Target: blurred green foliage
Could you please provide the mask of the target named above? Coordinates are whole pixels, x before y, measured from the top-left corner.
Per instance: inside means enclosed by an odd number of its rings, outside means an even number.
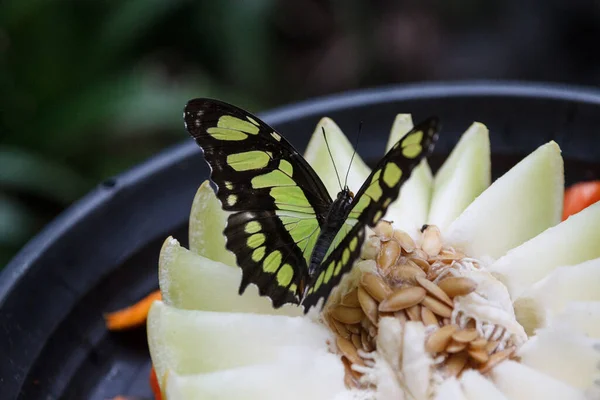
[[[185,139],[181,115],[185,101],[198,96],[212,96],[253,108],[262,107],[261,96],[249,95],[268,78],[269,57],[264,46],[252,45],[263,43],[265,33],[260,19],[267,15],[271,1],[237,2],[227,1],[194,3],[178,0],[141,0],[86,2],[75,0],[60,1],[8,0],[0,5],[0,266],[5,264],[25,242],[59,212],[88,191],[98,182],[144,160],[169,144]],[[248,59],[259,60],[249,68]]]

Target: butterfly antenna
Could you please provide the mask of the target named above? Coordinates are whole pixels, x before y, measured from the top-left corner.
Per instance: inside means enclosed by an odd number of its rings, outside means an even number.
[[[330,147],[327,140],[324,127],[322,127],[323,136],[326,144],[327,149],[329,153],[336,175],[338,182],[340,186],[340,190],[343,190],[338,172],[331,152]]]
[[[358,143],[362,127],[363,122],[361,121],[360,120],[358,131],[356,137],[354,148],[354,152],[353,153],[346,173],[344,187],[348,186],[347,185],[347,181],[352,162],[357,150]]]

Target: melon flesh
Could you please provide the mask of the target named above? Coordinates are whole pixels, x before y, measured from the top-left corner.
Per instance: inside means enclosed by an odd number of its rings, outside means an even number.
[[[523,364],[507,360],[491,371],[491,381],[472,371],[465,371],[459,379],[449,378],[439,387],[435,398],[439,400],[506,399],[586,399],[584,392],[594,380],[595,363],[599,361],[593,348],[600,330],[589,318],[600,318],[597,269],[582,265],[560,268],[546,278],[558,266],[573,265],[600,256],[600,250],[590,250],[590,243],[600,243],[600,233],[593,233],[592,227],[600,226],[600,211],[582,211],[586,217],[575,218],[548,230],[560,221],[564,185],[562,158],[554,141],[540,147],[482,193],[490,183],[489,135],[484,125],[476,123],[467,130],[434,180],[424,159],[401,190],[399,199],[392,204],[385,217],[394,221],[394,226],[416,236],[423,221],[441,227],[446,243],[463,250],[470,256],[492,262],[495,275],[511,288],[511,295],[523,294],[515,304],[517,311],[535,309],[524,317],[538,322],[552,316],[552,327],[542,331],[522,349]],[[225,250],[223,231],[227,216],[206,180],[196,194],[190,215],[190,251],[183,249],[173,237],[166,240],[161,251],[159,280],[164,303],[155,301],[148,316],[147,330],[151,356],[166,399],[324,399],[343,400],[358,399],[344,386],[344,368],[339,355],[332,354],[328,347],[335,339],[330,331],[310,317],[304,317],[301,308],[291,304],[274,311],[269,298],[259,296],[256,286],[250,285],[242,296],[237,295],[242,274],[232,254]],[[385,330],[401,333],[392,354],[381,354],[383,367],[393,365],[403,370],[403,382],[415,400],[428,400],[434,361],[424,348],[426,327],[416,322],[408,322],[403,326],[389,325],[384,317],[380,322],[380,341],[394,339]],[[355,149],[333,120],[322,118],[311,138],[304,156],[324,182],[330,195],[335,198],[340,188],[322,133],[323,126],[342,182]],[[349,187],[356,193],[371,171],[356,154],[348,180]],[[388,141],[388,149],[413,127],[410,114],[398,114]],[[583,283],[585,291],[575,292],[571,286]],[[395,380],[389,387],[389,394],[400,387]],[[559,248],[566,240],[571,247],[566,250]],[[380,395],[388,382],[382,379]],[[540,233],[544,240],[530,239]],[[527,240],[525,244],[505,254]]]
[[[338,357],[329,353],[321,352],[319,353],[308,353],[275,363],[248,366],[205,374],[182,376],[171,374],[167,375],[166,394],[167,400],[189,400],[193,399],[230,400],[280,400],[284,399],[295,400],[335,400],[350,399],[350,392],[344,387],[344,368]]]
[[[473,370],[467,370],[462,373],[460,380],[461,385],[468,400],[478,400],[482,399],[489,400],[507,400],[508,398],[488,379],[482,376],[480,373]]]
[[[318,351],[326,352],[328,348],[327,341],[333,339],[332,334],[322,325],[317,324],[306,318],[239,313],[213,312],[190,310],[181,310],[167,305],[157,300],[152,306],[148,315],[147,330],[150,352],[158,377],[163,377],[168,370],[181,375],[216,371],[241,366],[293,358],[298,354],[313,353]]]
[[[190,250],[211,260],[216,261],[232,266],[237,266],[235,258],[232,252],[226,250],[225,246],[226,242],[223,232],[224,231],[229,213],[223,210],[221,203],[210,185],[207,179],[200,186],[193,200],[189,220],[189,246]]]
[[[560,222],[561,218],[564,186],[563,163],[558,145],[554,142],[541,146],[497,180],[468,206],[465,210],[448,228],[447,232],[442,231],[446,243],[462,250],[471,257],[483,260],[497,259],[508,251]],[[576,234],[573,239],[580,238]]]
[[[522,364],[530,367],[538,371],[579,389],[586,389],[594,385],[594,381],[600,377],[597,368],[600,362],[600,352],[594,350],[594,345],[600,343],[598,340],[588,338],[565,327],[551,327],[536,331],[537,335],[520,349],[519,354]]]
[[[159,283],[164,302],[175,307],[184,309],[214,311],[242,312],[264,314],[291,315],[302,315],[302,308],[292,304],[287,304],[278,309],[273,309],[271,301],[268,297],[259,296],[256,285],[249,285],[243,295],[239,296],[238,291],[242,273],[240,268],[233,268],[222,263],[203,257],[180,246],[177,240],[169,237],[164,242],[159,259]]]
[[[404,326],[403,346],[402,357],[402,369],[408,391],[414,396],[416,400],[423,400],[427,399],[429,386],[431,381],[431,372],[433,361],[429,353],[426,352],[424,344],[426,338],[424,325],[420,322],[415,322],[409,321]]]
[[[456,378],[449,378],[444,381],[438,388],[438,392],[434,398],[434,400],[468,400],[463,391],[459,383]]]
[[[568,265],[574,265],[600,257],[600,202],[599,202],[570,217],[558,225],[551,228],[509,252],[490,266],[490,271],[507,286],[512,298],[517,298],[529,287],[549,274],[558,267]]]
[[[560,267],[553,271],[550,275],[534,284],[531,288],[526,290],[514,303],[515,314],[528,333],[532,334],[536,328],[547,326],[549,320],[564,310],[565,306],[572,301],[600,301],[600,257],[574,266]]]
[[[497,365],[491,372],[492,379],[498,388],[511,400],[531,400],[535,399],[552,400],[589,400],[582,391],[519,363],[511,360],[507,360]]]
[[[597,322],[600,321],[600,302],[572,302],[567,304],[563,312],[556,316],[553,323],[556,325],[567,327],[573,331],[580,333],[588,337],[596,339],[600,339],[600,324]]]
[[[333,165],[332,156],[335,161],[335,165],[342,185],[344,184],[344,179],[354,151],[354,147],[334,121],[329,118],[322,118],[319,122],[307,146],[304,157],[308,163],[316,172],[325,185],[332,199],[336,198],[339,191],[341,190],[337,175]],[[352,165],[348,175],[347,186],[355,193],[358,191],[370,173],[370,169],[361,158],[357,152],[352,161]],[[323,128],[327,136],[327,140],[330,146],[331,156],[328,151],[323,134]]]
[[[414,169],[410,177],[400,189],[399,196],[397,200],[390,205],[383,219],[392,221],[395,229],[399,229],[406,232],[414,238],[418,237],[420,228],[426,220],[429,212],[429,204],[431,199],[433,183],[433,178],[430,167],[424,158]],[[390,150],[393,146],[413,128],[413,123],[410,114],[398,114],[395,120],[387,143],[386,152]]]
[[[434,181],[433,193],[427,223],[437,225],[443,232],[491,183],[491,166],[489,133],[485,125],[475,121],[462,136],[442,166],[436,174]]]

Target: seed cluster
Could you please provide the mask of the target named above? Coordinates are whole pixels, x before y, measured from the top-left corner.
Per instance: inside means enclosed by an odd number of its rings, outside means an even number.
[[[375,233],[366,241],[361,257],[365,260],[375,260],[376,266],[372,272],[366,272],[361,275],[357,285],[342,296],[338,303],[329,305],[324,312],[324,318],[337,337],[336,343],[346,369],[346,386],[357,387],[361,374],[353,369],[352,365],[365,366],[365,359],[360,355],[376,350],[376,339],[380,317],[395,317],[403,324],[409,321],[420,321],[427,327],[429,333],[424,347],[433,357],[436,367],[446,377],[457,376],[468,367],[487,373],[497,364],[513,355],[514,347],[501,348],[498,341],[481,336],[476,328],[476,321],[472,319],[461,327],[453,321],[454,299],[474,292],[478,287],[474,280],[453,274],[452,269],[465,255],[449,247],[443,246],[439,229],[434,225],[423,226],[422,235],[418,244],[405,232],[393,229],[391,223],[382,220],[374,229]]]

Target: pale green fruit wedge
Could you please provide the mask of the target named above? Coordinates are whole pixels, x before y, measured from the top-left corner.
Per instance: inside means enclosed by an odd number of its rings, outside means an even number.
[[[239,313],[213,312],[177,309],[157,300],[152,306],[148,316],[147,329],[148,341],[151,355],[158,377],[163,377],[168,370],[181,375],[209,372],[247,365],[270,362],[280,359],[287,359],[298,352],[302,353],[315,350],[327,351],[327,340],[333,340],[332,334],[322,325],[317,324],[306,318]]]
[[[302,309],[295,305],[287,304],[278,309],[273,309],[270,298],[260,296],[255,285],[249,285],[243,295],[238,295],[238,291],[242,273],[240,268],[233,268],[222,263],[208,259],[181,247],[178,241],[169,236],[164,243],[159,258],[159,283],[163,299],[166,303],[178,308],[196,310],[242,312],[265,314],[296,315],[302,315]]]
[[[600,352],[595,350],[594,345],[600,344],[600,341],[586,337],[565,327],[556,327],[552,326],[537,331],[536,336],[530,340],[520,349],[519,354],[522,364],[530,367],[538,371],[579,389],[585,390],[594,385],[595,379],[599,377],[597,367],[600,362]]]
[[[570,217],[565,221],[545,231],[539,235],[508,252],[505,256],[499,259],[489,267],[490,271],[507,286],[512,298],[518,298],[527,288],[548,275],[559,266],[572,265],[600,257],[600,216],[600,201]],[[544,202],[540,200],[540,205],[542,209]],[[521,213],[518,207],[513,211]]]
[[[438,391],[433,400],[468,400],[459,383],[456,378],[448,378],[438,387]]]
[[[528,334],[533,334],[535,329],[546,326],[553,316],[563,311],[565,306],[572,301],[600,301],[600,257],[574,266],[560,267],[553,271],[545,278],[535,284],[520,295],[513,304],[517,318]]]
[[[600,339],[600,324],[597,322],[600,321],[600,302],[572,302],[567,305],[562,313],[556,316],[553,323],[557,325],[566,327],[591,338]]]
[[[225,212],[222,208],[222,206],[208,180],[205,180],[199,188],[193,200],[189,220],[189,246],[190,250],[211,260],[218,261],[231,266],[237,266],[235,256],[225,248],[226,241],[223,232],[224,231],[229,213]]]
[[[435,225],[443,231],[491,184],[491,166],[489,132],[485,125],[475,121],[462,136],[442,166],[436,174],[434,181],[433,193],[427,223]]]
[[[491,374],[492,379],[498,388],[511,400],[531,400],[535,399],[546,400],[589,400],[582,391],[535,370],[529,367],[514,361],[506,360],[492,369]]]
[[[462,250],[471,257],[482,259],[497,259],[513,248],[559,222],[561,218],[564,186],[563,163],[558,145],[554,142],[541,146],[497,180],[468,206],[465,210],[448,228],[446,232],[442,231],[446,243]],[[571,239],[576,240],[580,235],[573,235]]]
[[[307,161],[317,173],[325,185],[332,199],[335,199],[340,189],[340,184],[330,156],[326,146],[322,128],[324,128],[333,158],[339,175],[339,179],[343,186],[346,173],[355,149],[346,136],[337,125],[334,121],[329,118],[322,118],[319,122],[309,142],[305,152],[304,157]],[[354,157],[351,168],[348,174],[348,187],[355,193],[357,192],[370,173],[370,169],[364,162],[357,153]]]
[[[401,188],[398,199],[390,205],[383,219],[393,222],[394,228],[402,230],[410,234],[413,238],[417,238],[419,230],[427,218],[432,193],[433,181],[431,170],[425,158],[418,166],[414,168],[410,177]],[[390,150],[401,138],[413,128],[413,122],[410,114],[397,114],[387,143],[386,152]]]
[[[345,388],[343,383],[344,369],[339,357],[324,351],[319,352],[308,352],[303,355],[297,355],[281,362],[243,367],[205,374],[184,376],[173,374],[167,375],[166,394],[167,400],[198,400],[202,399],[219,400],[333,400],[350,399],[350,392]],[[244,335],[239,335],[242,340]]]
[[[461,374],[460,382],[464,392],[468,400],[508,400],[508,398],[489,380],[474,370],[466,370]]]

